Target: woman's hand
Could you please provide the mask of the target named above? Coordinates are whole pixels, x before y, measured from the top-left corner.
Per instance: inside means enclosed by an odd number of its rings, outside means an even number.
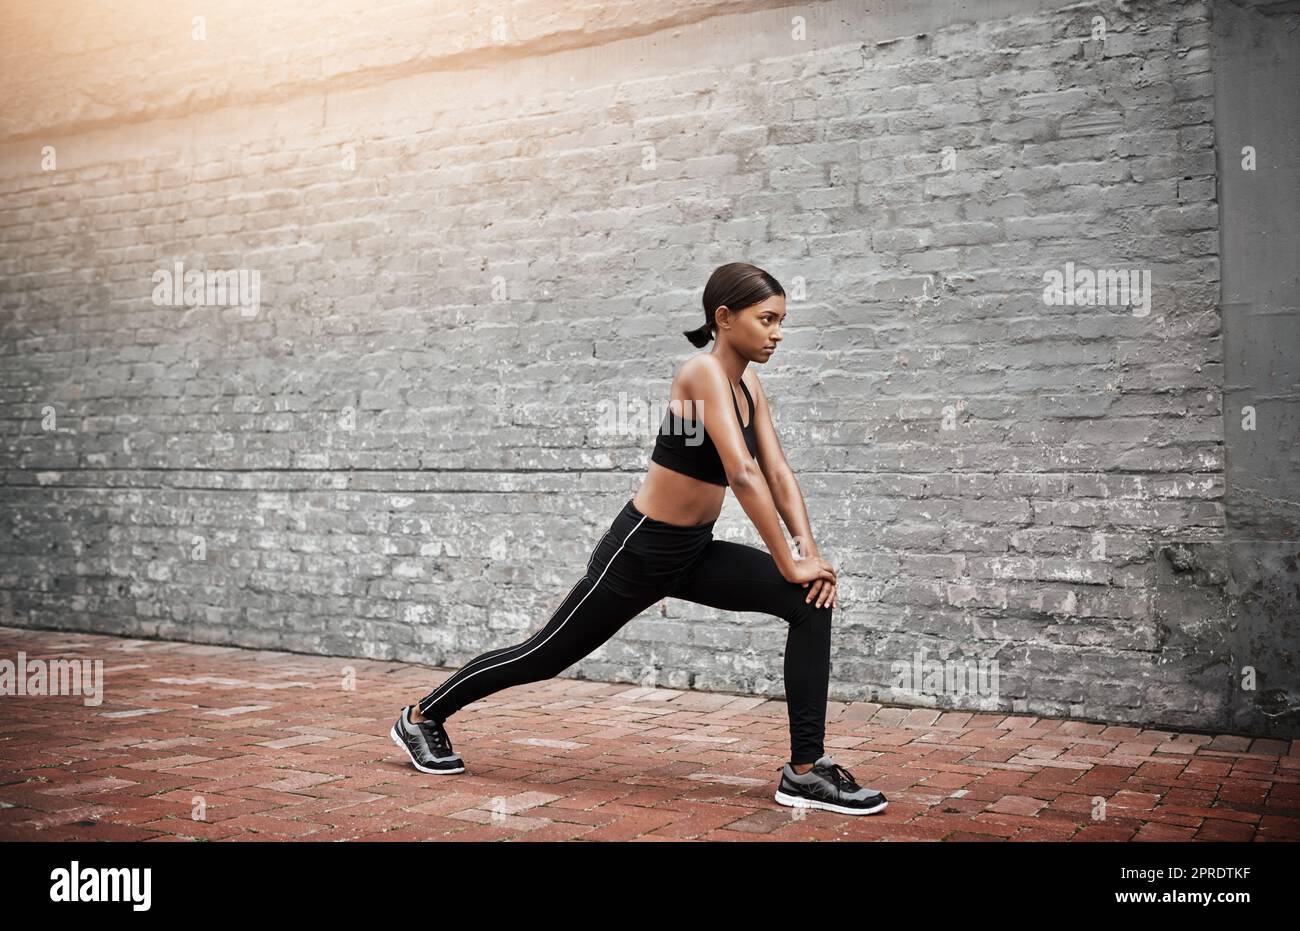
[[[811,584],[811,590],[806,598],[805,603],[816,601],[816,607],[820,608],[829,603],[832,608],[837,607],[837,593],[835,571],[828,562],[819,556],[815,545],[811,539],[796,535],[793,540],[796,555],[806,557],[796,560],[795,578],[790,580],[799,582],[807,589]],[[821,571],[809,576],[811,569],[805,568],[805,564],[820,565]]]
[[[829,604],[832,609],[837,608],[837,590],[835,582],[829,582],[820,578],[810,583],[804,582],[804,587],[811,585],[811,590],[805,600],[806,603],[816,599],[816,607],[820,608]]]
[[[806,585],[816,580],[826,580],[833,584],[836,580],[835,571],[827,561],[818,555],[795,560],[793,571],[787,580],[791,582],[802,583]]]

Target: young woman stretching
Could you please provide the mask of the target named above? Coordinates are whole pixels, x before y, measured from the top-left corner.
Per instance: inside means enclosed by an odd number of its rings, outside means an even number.
[[[837,607],[836,572],[817,552],[802,494],[776,436],[764,391],[755,373],[746,374],[748,362],[766,363],[779,343],[786,313],[784,289],[769,273],[744,262],[719,266],[704,289],[705,325],[685,334],[697,348],[716,338],[712,352],[695,355],[680,367],[673,380],[669,412],[661,425],[645,480],[594,547],[586,569],[544,627],[522,643],[480,654],[400,715],[389,734],[420,771],[437,775],[465,771],[443,725],[447,718],[471,702],[509,687],[554,677],[613,637],[625,624],[662,598],[671,597],[730,611],[759,612],[785,618],[789,626],[783,663],[791,739],[791,760],[783,766],[774,800],[784,805],[820,808],[848,814],[872,814],[888,806],[882,792],[858,786],[849,772],[831,760],[823,748],[830,662],[832,610]],[[728,485],[752,521],[768,550],[712,538]],[[801,550],[797,559],[786,544],[777,513]]]

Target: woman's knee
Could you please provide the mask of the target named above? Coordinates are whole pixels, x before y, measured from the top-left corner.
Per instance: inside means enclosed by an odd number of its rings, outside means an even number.
[[[787,610],[785,616],[788,621],[793,625],[808,623],[830,626],[832,622],[834,610],[829,603],[818,608],[816,596],[812,601],[807,601],[807,592],[801,589],[801,592]]]

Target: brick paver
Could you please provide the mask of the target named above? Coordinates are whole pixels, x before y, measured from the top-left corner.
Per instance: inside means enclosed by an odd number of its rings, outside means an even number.
[[[408,664],[0,627],[2,659],[102,661],[103,702],[89,706],[80,695],[0,696],[0,840],[79,840],[778,840],[1294,840],[1300,838],[1300,741],[1194,733],[1012,715],[831,703],[826,748],[864,784],[884,790],[892,804],[882,815],[856,817],[781,807],[771,798],[788,743],[785,703],[761,698],[559,679],[508,689],[468,706],[447,723],[466,773],[439,777],[417,772],[387,736],[399,710],[453,672]]]

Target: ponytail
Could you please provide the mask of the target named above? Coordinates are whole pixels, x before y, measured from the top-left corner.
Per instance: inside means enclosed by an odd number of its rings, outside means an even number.
[[[700,348],[705,347],[712,337],[712,328],[713,324],[707,323],[693,330],[683,331],[685,335],[695,347]]]

